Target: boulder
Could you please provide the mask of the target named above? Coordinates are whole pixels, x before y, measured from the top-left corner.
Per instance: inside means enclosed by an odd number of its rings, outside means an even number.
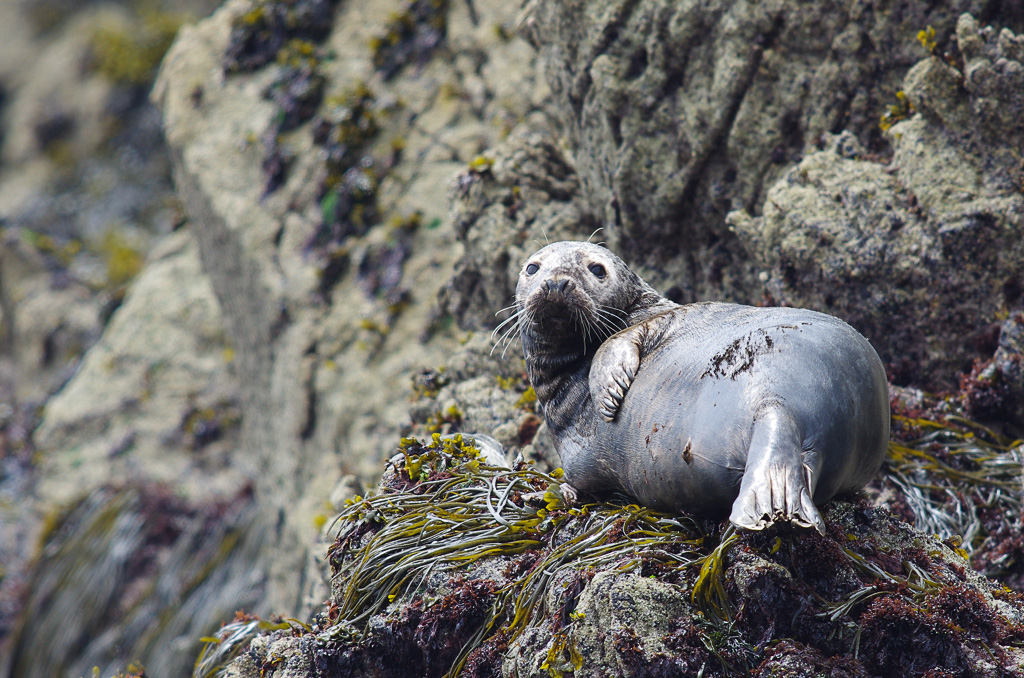
[[[988,359],[996,348],[999,315],[1024,305],[1024,195],[1018,151],[1022,140],[1024,66],[1020,60],[1024,39],[1007,30],[981,29],[971,16],[963,15],[956,26],[961,63],[958,68],[933,55],[910,70],[903,85],[914,114],[888,129],[894,153],[889,162],[870,155],[849,132],[826,140],[822,150],[809,154],[769,189],[761,217],[737,211],[729,215],[730,226],[756,262],[772,302],[809,307],[839,315],[865,334],[879,351],[894,383],[936,390],[951,390],[976,360]]]

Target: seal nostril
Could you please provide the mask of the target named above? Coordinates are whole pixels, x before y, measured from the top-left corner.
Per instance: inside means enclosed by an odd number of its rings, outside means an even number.
[[[569,279],[552,280],[547,280],[544,285],[549,292],[555,292],[562,293],[566,290]]]

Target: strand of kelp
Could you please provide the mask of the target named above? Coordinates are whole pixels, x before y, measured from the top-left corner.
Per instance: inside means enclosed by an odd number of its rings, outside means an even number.
[[[212,678],[223,675],[225,667],[245,649],[255,636],[259,634],[278,630],[295,629],[308,632],[311,627],[297,619],[287,618],[277,622],[250,618],[248,619],[238,619],[225,625],[213,636],[200,639],[204,644],[193,667],[192,678]]]
[[[958,417],[948,417],[946,424],[928,420],[893,417],[929,431],[919,438],[905,443],[890,442],[887,461],[887,473],[897,487],[903,491],[908,506],[914,514],[916,528],[945,538],[960,536],[964,551],[969,555],[979,549],[987,536],[978,513],[979,507],[996,509],[1009,520],[1019,519],[1022,509],[1022,473],[1024,457],[1024,442],[1003,437],[980,424]]]

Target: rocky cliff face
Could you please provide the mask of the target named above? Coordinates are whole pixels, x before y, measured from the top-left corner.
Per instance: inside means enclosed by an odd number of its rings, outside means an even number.
[[[100,579],[116,567],[132,575],[93,604],[122,607],[92,622],[119,639],[144,603],[155,616],[164,602],[131,593],[161,581],[190,582],[174,595],[185,601],[160,633],[183,641],[68,642],[66,663],[38,669],[87,673],[92,664],[113,668],[133,658],[170,673],[192,664],[200,629],[243,605],[249,612],[306,615],[329,595],[317,530],[360,482],[373,483],[403,435],[458,430],[483,432],[542,464],[557,465],[526,387],[517,346],[491,353],[486,333],[501,321],[523,258],[546,239],[587,238],[596,231],[668,296],[680,301],[714,298],[808,306],[847,318],[878,346],[896,384],[951,389],[966,373],[965,392],[938,405],[906,396],[910,418],[926,405],[986,417],[999,428],[1024,425],[1011,403],[1024,396],[1014,311],[1021,307],[1021,37],[1024,14],[995,0],[953,3],[826,3],[797,9],[784,2],[530,2],[522,9],[491,0],[228,1],[211,17],[178,33],[154,90],[186,224],[162,237],[111,319],[78,275],[33,313],[28,290],[48,286],[40,264],[11,266],[38,256],[38,244],[4,255],[0,282],[6,354],[44,374],[32,350],[95,342],[62,390],[47,401],[34,437],[31,490],[21,489],[19,521],[39,526],[43,514],[65,515],[62,530],[47,532],[34,578],[23,581],[23,627],[78,633],[50,622],[72,593],[55,587],[61,606],[38,594],[63,553]],[[122,530],[119,545],[138,555],[114,565],[84,548],[107,515],[79,499],[95,491],[112,492],[128,526],[158,510],[178,517],[166,531]],[[1011,580],[1020,547],[998,511],[976,545],[991,573]],[[918,516],[900,494],[925,483],[907,466],[879,486],[878,502],[910,521]],[[543,632],[518,639],[509,673],[540,672]],[[227,555],[203,573],[181,577],[182,560],[167,556],[198,544]],[[794,635],[795,649],[760,658],[784,665],[796,653],[825,664],[831,648]],[[578,598],[595,601],[631,584],[600,576]],[[615,670],[618,676],[673,650],[661,640]],[[8,641],[21,668],[39,651],[25,631]],[[637,593],[676,610],[682,602],[654,586]],[[578,636],[587,647],[615,650],[593,629]],[[196,535],[218,515],[229,527],[204,541]],[[183,502],[138,502],[139,489]],[[1000,608],[999,633],[1021,620]],[[744,597],[749,587],[739,574],[729,595]],[[877,123],[892,103],[885,134]],[[753,541],[751,558],[769,558]]]
[[[753,219],[739,212],[728,221],[764,269],[768,293],[778,302],[806,304],[842,315],[868,335],[889,364],[894,382],[946,389],[977,360],[993,351],[993,324],[1000,314],[1020,307],[1024,208],[1020,154],[1010,149],[1020,148],[1022,127],[1005,117],[1020,106],[1024,74],[1022,41],[1007,30],[981,29],[973,18],[963,16],[956,26],[957,53],[947,60],[936,54],[913,67],[904,81],[903,116],[888,129],[894,155],[882,164],[848,135],[831,141],[826,151],[809,155],[769,190],[763,215]]]

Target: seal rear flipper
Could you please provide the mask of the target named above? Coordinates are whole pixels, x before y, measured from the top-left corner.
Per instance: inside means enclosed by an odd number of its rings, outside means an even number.
[[[812,499],[818,471],[806,464],[798,433],[792,421],[781,408],[773,408],[756,420],[738,497],[733,504],[729,520],[740,529],[761,530],[781,520],[802,527],[812,527],[822,534],[826,533],[824,522]]]

